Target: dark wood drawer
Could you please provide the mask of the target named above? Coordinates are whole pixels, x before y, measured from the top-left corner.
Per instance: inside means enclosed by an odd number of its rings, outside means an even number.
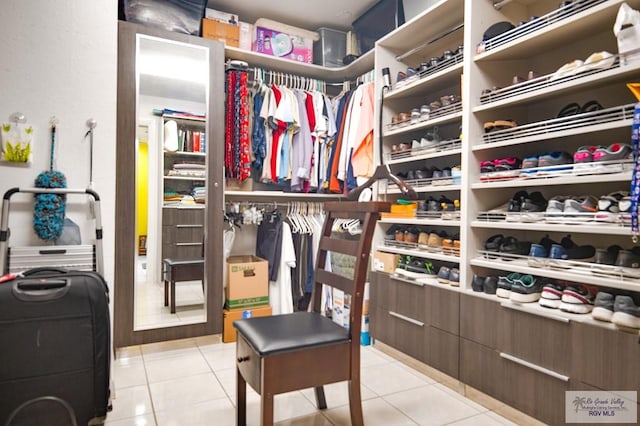
[[[556,315],[551,311],[547,316],[518,310],[520,305],[504,303],[500,309],[497,325],[498,329],[498,350],[539,366],[567,376],[571,375],[571,366],[573,362],[571,340],[571,326],[569,320],[563,317]],[[584,357],[588,353],[576,352],[578,357]]]
[[[428,354],[427,363],[431,366],[454,378],[459,378],[459,357],[460,341],[459,336],[446,332],[434,327],[429,327],[427,345]]]
[[[427,302],[429,319],[427,321],[430,325],[455,335],[459,335],[460,313],[460,293],[449,289],[436,287],[429,287],[427,294]]]
[[[398,313],[394,311],[386,311],[378,308],[376,324],[371,330],[379,335],[374,335],[374,337],[386,344],[408,355],[421,361],[426,362],[427,353],[426,350],[426,342],[427,326],[425,323],[415,319]]]
[[[576,355],[572,357],[572,378],[604,390],[640,391],[640,346],[637,334],[608,329],[600,326],[574,322],[571,326],[572,330],[572,346]]]
[[[387,309],[397,313],[425,323],[427,322],[425,295],[425,285],[414,281],[388,276],[387,275],[385,280],[388,284],[388,302]]]
[[[499,355],[494,349],[464,338],[460,338],[460,356],[459,375],[462,382],[491,396],[498,399],[502,399],[504,395],[504,373],[501,368],[501,361]]]
[[[370,306],[377,307],[388,308],[388,282],[383,278],[387,275],[379,272],[372,271],[369,273],[370,297]]]
[[[558,376],[516,357],[512,357],[504,353],[500,353],[501,360],[498,368],[504,372],[502,401],[515,408],[549,425],[557,425],[564,424],[565,416],[565,392],[570,389],[569,378]]]
[[[163,244],[162,249],[162,255],[163,259],[165,258],[180,259],[185,259],[202,258],[202,243],[180,243],[183,245],[179,245],[175,244]]]
[[[204,208],[163,208],[162,213],[162,221],[163,225],[175,225],[184,224],[182,225],[197,224],[202,225],[204,222]]]
[[[162,226],[162,239],[163,243],[198,243],[202,245],[204,238],[204,229],[202,225],[175,225],[171,226]]]
[[[498,302],[493,300],[489,300],[479,297],[466,294],[460,294],[460,336],[494,349],[497,347],[497,331],[498,313],[500,306]]]

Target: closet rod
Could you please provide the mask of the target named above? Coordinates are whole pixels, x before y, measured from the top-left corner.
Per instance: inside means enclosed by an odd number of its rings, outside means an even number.
[[[462,23],[440,34],[405,53],[396,56],[396,60],[400,61],[406,58],[423,49],[429,45],[463,28],[464,28],[464,23]]]

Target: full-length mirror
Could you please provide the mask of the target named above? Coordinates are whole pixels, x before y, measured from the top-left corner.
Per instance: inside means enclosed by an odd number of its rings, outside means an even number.
[[[136,232],[133,243],[137,245],[136,260],[134,306],[134,328],[138,330],[206,321],[203,281],[205,273],[199,262],[203,256],[206,161],[206,119],[208,84],[208,48],[145,35],[138,33],[136,55],[137,100],[136,193]],[[197,265],[187,281],[164,285],[165,279],[175,266],[170,261],[196,261]]]
[[[118,346],[219,332],[221,328],[222,256],[222,210],[218,211],[213,206],[222,204],[222,145],[214,142],[222,140],[223,48],[220,43],[180,34],[169,33],[124,22],[119,22],[117,182],[116,211],[115,331],[114,340]]]

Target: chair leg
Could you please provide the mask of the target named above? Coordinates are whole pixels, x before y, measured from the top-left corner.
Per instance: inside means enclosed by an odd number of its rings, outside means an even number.
[[[169,295],[168,281],[165,278],[164,283],[164,306],[168,306],[169,304],[169,299],[168,301]]]
[[[171,279],[170,286],[171,292],[170,301],[170,311],[172,314],[176,312],[176,305],[175,296],[176,288],[175,281]]]
[[[348,383],[349,401],[351,421],[352,426],[364,426],[362,407],[361,398],[361,392],[360,383],[359,379],[355,380],[349,380]]]
[[[236,390],[236,400],[237,404],[236,409],[236,422],[237,426],[246,426],[246,382],[244,378],[238,368],[236,372],[237,377]]]
[[[261,426],[273,426],[274,422],[274,395],[271,393],[263,390],[261,397]]]
[[[316,403],[318,409],[322,410],[327,408],[326,400],[323,386],[317,386],[319,387],[315,387],[315,391]]]

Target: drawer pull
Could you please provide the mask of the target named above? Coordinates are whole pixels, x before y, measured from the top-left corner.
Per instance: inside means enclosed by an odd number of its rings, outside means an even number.
[[[561,374],[554,371],[521,359],[509,354],[500,351],[500,357],[506,359],[523,366],[529,368],[565,382],[567,382],[571,379],[569,377]]]
[[[424,326],[424,323],[419,321],[397,313],[392,311],[389,311],[389,315],[413,324],[422,327]]]
[[[201,224],[179,224],[181,225],[176,225],[176,228],[203,228],[203,225]]]
[[[240,363],[247,361],[249,361],[250,357],[249,356],[245,356],[243,357],[239,357],[237,358],[237,362]]]
[[[402,278],[399,277],[394,275],[390,275],[390,277],[392,280],[421,287],[424,287],[425,285],[424,283]]]
[[[556,315],[540,310],[535,310],[535,312],[530,308],[526,308],[521,306],[521,305],[510,302],[502,302],[500,305],[506,308],[539,316],[564,323],[570,323],[570,319]]]
[[[176,246],[200,246],[203,244],[201,243],[175,243]]]

